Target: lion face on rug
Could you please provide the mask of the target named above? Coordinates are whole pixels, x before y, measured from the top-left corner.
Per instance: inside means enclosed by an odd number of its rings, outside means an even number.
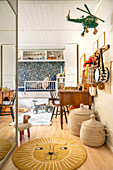
[[[85,161],[86,157],[86,152],[82,145],[74,141],[67,138],[53,137],[49,137],[47,138],[41,138],[32,140],[21,145],[14,151],[12,158],[14,164],[18,169],[23,170],[67,170],[75,169],[78,167]]]
[[[33,153],[33,157],[37,160],[47,162],[45,161],[49,162],[47,161],[53,161],[57,160],[57,161],[62,159],[68,155],[69,153],[69,146],[68,148],[67,144],[62,144],[52,143],[50,143],[48,144],[37,145],[36,143],[36,147],[34,149]]]

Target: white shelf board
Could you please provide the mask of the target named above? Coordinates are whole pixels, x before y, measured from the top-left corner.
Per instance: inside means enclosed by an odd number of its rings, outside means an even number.
[[[56,77],[56,79],[60,79],[64,78],[65,80],[65,77]]]
[[[64,62],[64,60],[18,60],[18,62]]]

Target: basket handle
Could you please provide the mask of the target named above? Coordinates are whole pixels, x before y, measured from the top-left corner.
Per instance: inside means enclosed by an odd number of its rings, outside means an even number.
[[[106,129],[107,133],[103,133],[102,131],[99,131],[100,133],[106,136],[109,136],[109,132],[108,128],[104,128],[105,131]]]
[[[105,133],[105,136],[109,136],[109,132],[108,128],[105,128],[105,129],[107,133],[106,135]]]

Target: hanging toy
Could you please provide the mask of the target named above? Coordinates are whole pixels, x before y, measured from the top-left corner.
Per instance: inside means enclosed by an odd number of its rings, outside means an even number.
[[[88,14],[90,14],[86,17],[83,16],[79,19],[70,19],[70,9],[69,12],[66,18],[67,18],[67,21],[69,21],[77,23],[82,23],[83,29],[84,29],[82,33],[81,34],[82,38],[84,35],[84,34],[89,32],[88,28],[94,28],[94,30],[93,34],[95,34],[99,31],[95,28],[98,26],[98,20],[103,21],[101,22],[105,22],[105,21],[91,14],[90,10],[89,9],[85,3],[84,5],[87,11],[83,10],[84,9],[76,8],[79,10]]]

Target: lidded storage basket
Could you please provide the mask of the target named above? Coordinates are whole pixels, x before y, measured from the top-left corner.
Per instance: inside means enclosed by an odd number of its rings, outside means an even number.
[[[80,134],[80,138],[83,143],[88,146],[97,147],[98,147],[104,144],[105,142],[105,136],[108,136],[109,134],[109,132],[107,128],[104,128],[104,125],[98,121],[95,120],[95,116],[93,113],[91,116],[91,119],[83,122],[81,127]],[[105,129],[107,132],[107,134],[105,134]]]
[[[69,116],[68,124],[70,132],[71,132],[71,134],[78,136],[80,136],[80,130],[82,122],[90,119],[90,115],[93,113],[92,110],[86,109],[82,107],[85,105],[81,104],[80,103],[80,108],[74,109],[70,111]]]

